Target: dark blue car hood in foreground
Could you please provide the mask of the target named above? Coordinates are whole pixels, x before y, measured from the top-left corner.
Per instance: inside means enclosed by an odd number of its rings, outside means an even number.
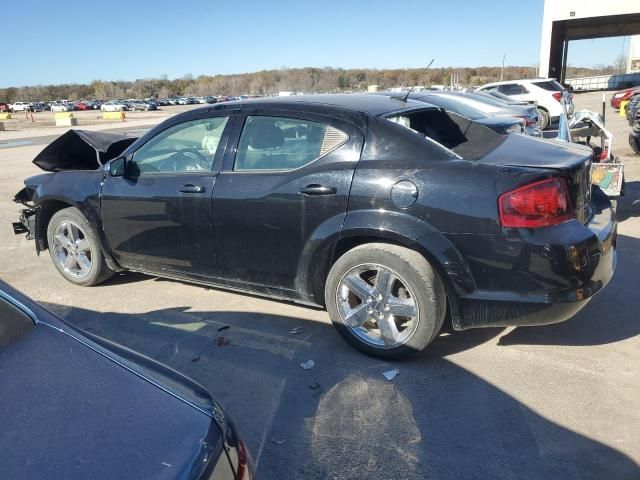
[[[33,330],[18,341],[3,348],[0,352],[0,470],[2,478],[47,478],[138,479],[193,478],[204,467],[203,461],[224,455],[221,431],[208,412],[156,384],[153,379],[146,378],[128,368],[126,358],[104,356],[99,346],[61,330],[56,318],[52,316],[39,322]]]

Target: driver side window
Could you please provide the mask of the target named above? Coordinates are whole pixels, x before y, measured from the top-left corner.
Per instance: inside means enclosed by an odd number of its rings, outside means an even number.
[[[229,117],[212,117],[182,123],[169,128],[161,132],[146,143],[134,153],[128,168],[131,174],[185,172],[199,172],[211,170],[216,152],[226,124]]]

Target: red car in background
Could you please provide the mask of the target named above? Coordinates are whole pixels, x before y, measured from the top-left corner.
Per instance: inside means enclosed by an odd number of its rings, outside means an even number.
[[[78,110],[92,110],[92,106],[90,104],[83,102],[76,102],[74,106],[75,109]]]
[[[9,104],[1,102],[0,103],[0,112],[10,112],[10,109]]]
[[[632,87],[628,88],[615,92],[611,99],[611,105],[615,110],[619,110],[622,101],[628,100],[635,94],[640,92],[640,87],[636,86],[637,87]]]

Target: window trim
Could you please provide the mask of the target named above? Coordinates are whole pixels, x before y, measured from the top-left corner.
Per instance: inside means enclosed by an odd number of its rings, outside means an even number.
[[[290,116],[291,114],[285,112],[284,116],[278,112],[257,113],[247,112],[239,123],[237,138],[234,143],[232,156],[233,160],[230,170],[224,170],[223,173],[244,174],[269,173],[280,174],[297,171],[305,168],[324,158],[346,144],[351,140],[351,135],[342,129],[335,127],[329,123],[318,120],[313,120],[300,116]],[[266,117],[305,121],[308,122],[321,123],[327,127],[330,126],[344,133],[347,137],[344,141],[330,150],[299,167],[287,169],[251,169],[235,170],[235,165],[238,152],[238,148],[248,117],[259,117]]]

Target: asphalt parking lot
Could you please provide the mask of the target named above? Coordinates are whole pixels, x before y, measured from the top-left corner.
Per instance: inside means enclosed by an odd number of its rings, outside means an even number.
[[[607,106],[607,125],[614,133],[613,152],[626,160],[627,195],[619,206],[618,268],[610,286],[574,318],[562,324],[531,328],[486,329],[442,334],[423,356],[392,364],[364,356],[347,345],[332,328],[325,311],[135,274],[120,274],[100,287],[78,288],[65,281],[54,268],[47,253],[36,257],[33,243],[12,233],[11,224],[21,207],[10,201],[26,176],[41,173],[30,162],[56,131],[20,131],[21,144],[5,146],[12,132],[0,133],[0,277],[77,326],[130,347],[172,367],[201,383],[223,404],[247,442],[261,479],[369,478],[496,479],[640,479],[640,335],[639,307],[640,263],[640,157],[634,157],[627,144],[628,124]],[[600,109],[601,93],[575,95],[576,108]],[[396,367],[401,373],[391,382],[382,373]],[[313,358],[316,368],[304,371],[298,364]],[[140,118],[137,129],[161,119]]]

